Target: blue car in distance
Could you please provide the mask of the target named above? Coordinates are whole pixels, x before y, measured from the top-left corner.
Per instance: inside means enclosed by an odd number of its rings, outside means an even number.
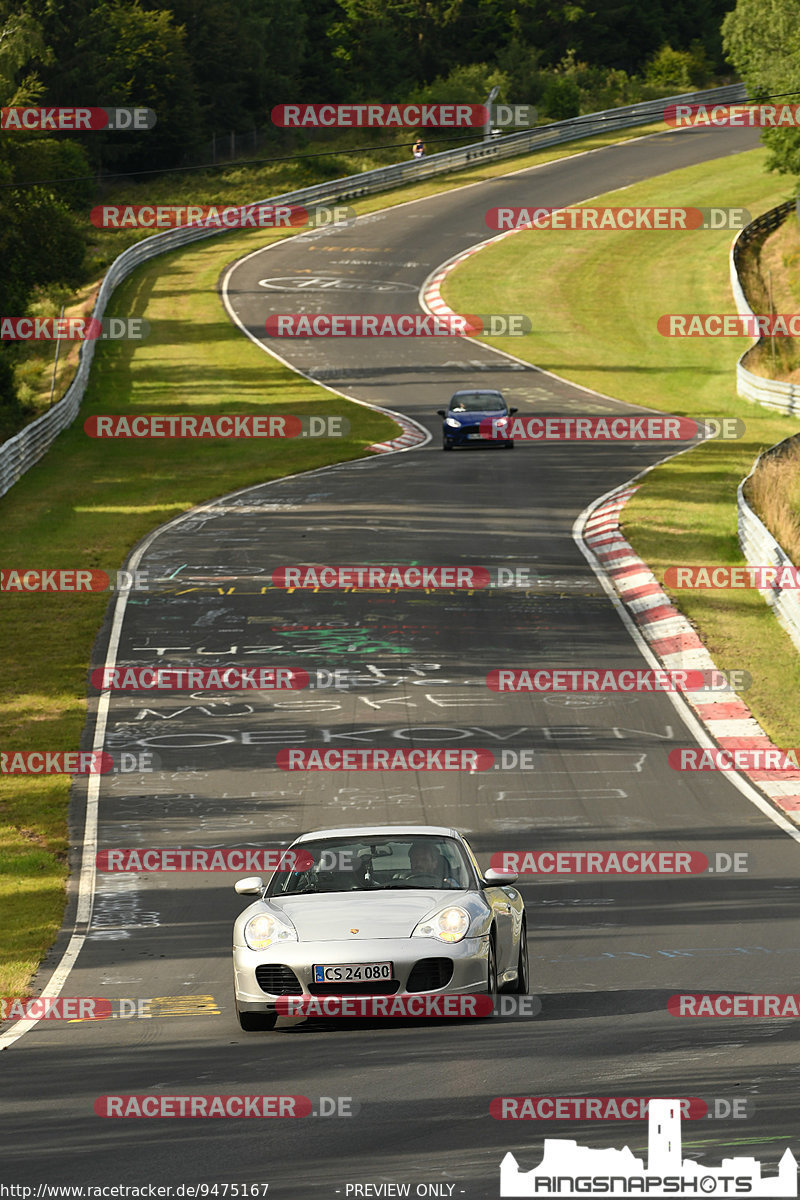
[[[456,391],[452,396],[447,410],[436,410],[443,419],[442,449],[449,452],[454,446],[464,446],[470,443],[488,446],[492,445],[513,448],[514,440],[488,439],[481,434],[481,423],[486,420],[495,420],[500,426],[519,410],[508,407],[503,395],[499,390],[475,388]]]

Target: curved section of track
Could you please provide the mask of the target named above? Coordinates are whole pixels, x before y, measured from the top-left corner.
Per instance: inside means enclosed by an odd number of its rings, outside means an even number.
[[[289,694],[114,696],[109,707],[107,748],[157,755],[156,773],[103,779],[99,806],[98,846],[267,846],[314,826],[392,821],[450,823],[468,832],[482,856],[499,849],[679,849],[754,853],[755,869],[747,876],[550,880],[524,884],[531,934],[532,987],[544,1000],[540,1018],[486,1023],[295,1023],[264,1037],[240,1034],[232,1009],[229,930],[240,905],[228,876],[98,875],[92,923],[65,992],[148,1000],[150,1017],[62,1027],[42,1023],[3,1055],[5,1180],[27,1182],[257,1182],[292,1200],[345,1197],[347,1184],[438,1184],[441,1196],[496,1197],[500,1158],[511,1149],[525,1169],[540,1159],[542,1125],[492,1120],[488,1102],[503,1095],[755,1096],[755,1116],[745,1124],[716,1121],[708,1158],[715,1160],[742,1129],[768,1169],[797,1124],[795,1036],[787,1022],[734,1023],[697,1029],[668,1015],[666,997],[678,990],[792,991],[800,928],[795,905],[798,847],[724,779],[671,772],[666,753],[691,738],[666,696],[498,696],[485,690],[485,672],[496,666],[639,666],[642,656],[570,535],[580,511],[663,453],[648,446],[534,445],[442,455],[435,441],[417,452],[380,456],[248,489],[184,516],[148,539],[141,562],[159,582],[153,593],[130,600],[119,634],[119,660],[136,665],[294,665],[358,673],[357,686]],[[438,263],[484,237],[483,213],[498,202],[559,207],[655,174],[754,145],[753,132],[691,130],[628,143],[373,214],[342,230],[310,233],[249,256],[226,273],[226,301],[244,329],[261,344],[266,316],[281,311],[396,312],[413,310],[420,285]],[[282,342],[280,354],[307,374],[361,401],[385,405],[436,431],[435,411],[457,386],[499,386],[522,411],[611,413],[629,409],[464,340]],[[268,585],[273,568],[297,561],[447,563],[529,567],[533,587],[463,594],[281,592]],[[293,774],[274,769],[281,746],[446,745],[533,752],[534,771],[478,774]],[[279,1122],[104,1120],[93,1113],[96,1096],[150,1092],[353,1097],[357,1116]],[[595,1145],[645,1146],[646,1125],[552,1122],[545,1133]]]

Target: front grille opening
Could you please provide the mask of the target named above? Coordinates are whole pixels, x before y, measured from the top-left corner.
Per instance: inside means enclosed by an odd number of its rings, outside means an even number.
[[[257,982],[264,992],[274,995],[303,995],[302,985],[291,968],[283,964],[261,964],[256,967],[255,973]]]
[[[448,985],[453,976],[453,960],[446,958],[427,958],[418,961],[410,972],[406,988],[407,992],[435,991]]]

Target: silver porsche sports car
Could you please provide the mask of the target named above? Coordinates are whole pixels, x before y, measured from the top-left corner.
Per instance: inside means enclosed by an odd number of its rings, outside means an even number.
[[[515,884],[517,876],[481,870],[466,840],[454,829],[430,826],[376,826],[325,830],[302,835],[293,844],[295,868],[276,871],[266,886],[259,876],[237,881],[237,894],[258,897],[235,921],[233,943],[235,1003],[240,1025],[246,1031],[273,1029],[286,997],[319,997],[496,994],[501,988],[525,994],[529,984],[525,908]]]

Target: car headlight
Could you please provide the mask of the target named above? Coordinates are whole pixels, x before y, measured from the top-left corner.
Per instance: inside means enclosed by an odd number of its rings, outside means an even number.
[[[244,928],[244,938],[248,947],[253,950],[263,950],[276,943],[292,941],[297,941],[298,937],[295,929],[268,914],[257,914],[249,919]]]
[[[460,423],[457,419],[450,417],[445,417],[445,424],[450,427],[456,428],[460,428]]]
[[[498,418],[492,418],[492,423],[497,427],[507,426],[508,422],[508,417],[502,417]]]
[[[457,943],[465,937],[470,925],[471,917],[463,908],[452,906],[444,909],[419,923],[414,930],[412,936],[435,938],[447,943]]]

